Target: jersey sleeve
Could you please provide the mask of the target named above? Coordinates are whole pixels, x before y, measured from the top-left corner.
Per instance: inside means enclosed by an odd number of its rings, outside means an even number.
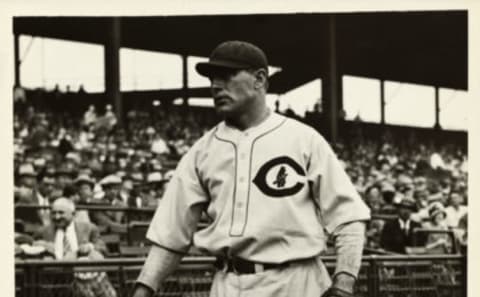
[[[183,253],[187,252],[191,244],[194,233],[208,197],[204,191],[197,173],[195,161],[198,148],[194,145],[180,161],[162,199],[161,199],[147,232],[147,239],[154,244],[174,252]]]
[[[320,219],[327,232],[331,234],[339,226],[346,223],[356,221],[362,221],[370,219],[370,210],[359,195],[347,174],[330,146],[321,135],[317,134],[312,138],[311,152],[308,169],[308,178],[314,200],[319,209]]]

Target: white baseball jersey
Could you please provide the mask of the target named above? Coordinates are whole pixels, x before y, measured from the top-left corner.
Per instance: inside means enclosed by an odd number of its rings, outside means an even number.
[[[362,200],[327,142],[312,127],[272,112],[260,125],[241,131],[222,122],[199,139],[178,164],[176,171],[155,214],[146,237],[155,244],[174,251],[187,252],[191,244],[218,256],[227,254],[262,263],[277,263],[316,256],[325,248],[325,230],[329,233],[343,223],[369,219],[369,210]],[[196,226],[203,210],[212,221],[205,229],[197,231]]]

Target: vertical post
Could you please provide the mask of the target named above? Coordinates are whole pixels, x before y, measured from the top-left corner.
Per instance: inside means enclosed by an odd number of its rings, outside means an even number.
[[[123,292],[123,296],[128,296],[129,293],[126,289],[125,282],[126,284],[125,272],[124,267],[121,263],[119,266],[118,272],[119,274],[119,291],[122,292]]]
[[[188,106],[188,56],[186,55],[182,55],[182,94],[184,108]]]
[[[14,66],[14,85],[15,87],[19,87],[21,85],[20,78],[20,65],[21,65],[19,49],[19,36],[18,34],[14,34],[14,57],[15,61]]]
[[[107,26],[108,27],[104,53],[105,73],[105,93],[107,97],[107,102],[112,102],[119,123],[123,123],[122,95],[120,91],[120,80],[119,57],[119,52],[121,40],[121,22],[119,17],[112,17]]]
[[[334,143],[337,139],[338,133],[338,121],[340,112],[342,97],[342,77],[338,68],[337,44],[336,27],[336,19],[335,15],[330,15],[327,21],[325,35],[326,52],[323,58],[325,67],[324,74],[322,78],[322,91],[323,109],[326,121],[327,135],[326,134],[327,139]]]
[[[384,84],[385,82],[382,78],[380,81],[380,97],[381,103],[380,101],[381,113],[381,125],[385,125],[385,93]]]
[[[379,278],[378,265],[377,260],[374,255],[371,255],[368,260],[369,260],[369,270],[367,278],[368,282],[368,296],[375,297],[379,296],[379,287],[378,276]]]
[[[437,129],[441,129],[440,122],[440,113],[439,96],[439,87],[437,86],[435,86],[435,123],[434,128]]]
[[[467,297],[468,292],[467,291],[468,286],[467,285],[468,278],[467,274],[468,270],[467,263],[468,265],[467,257],[468,253],[465,253],[465,254],[461,256],[461,261],[460,259],[461,265],[461,270],[462,268],[461,276],[462,288],[461,286],[463,293],[462,291],[462,296]]]

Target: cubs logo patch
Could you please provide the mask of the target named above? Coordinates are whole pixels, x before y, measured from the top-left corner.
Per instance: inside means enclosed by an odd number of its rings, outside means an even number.
[[[305,186],[305,172],[301,166],[293,159],[287,156],[283,156],[272,159],[261,166],[252,182],[266,195],[277,198],[289,196],[296,194]]]

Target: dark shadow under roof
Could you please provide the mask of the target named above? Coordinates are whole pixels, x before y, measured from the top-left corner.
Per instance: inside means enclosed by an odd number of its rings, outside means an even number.
[[[339,69],[343,74],[466,90],[468,89],[467,53],[468,49],[468,20],[466,11],[439,11],[431,12],[344,13],[335,15],[337,30],[337,54],[339,58]],[[222,41],[236,39],[249,41],[258,45],[266,52],[271,65],[280,67],[284,70],[271,78],[271,88],[274,93],[282,93],[322,76],[323,65],[321,57],[325,52],[325,26],[331,14],[263,14],[259,15],[176,16],[160,17],[121,17],[121,46],[125,47],[197,56],[208,56],[211,50]],[[101,44],[107,40],[110,17],[15,17],[14,22],[14,33]]]

